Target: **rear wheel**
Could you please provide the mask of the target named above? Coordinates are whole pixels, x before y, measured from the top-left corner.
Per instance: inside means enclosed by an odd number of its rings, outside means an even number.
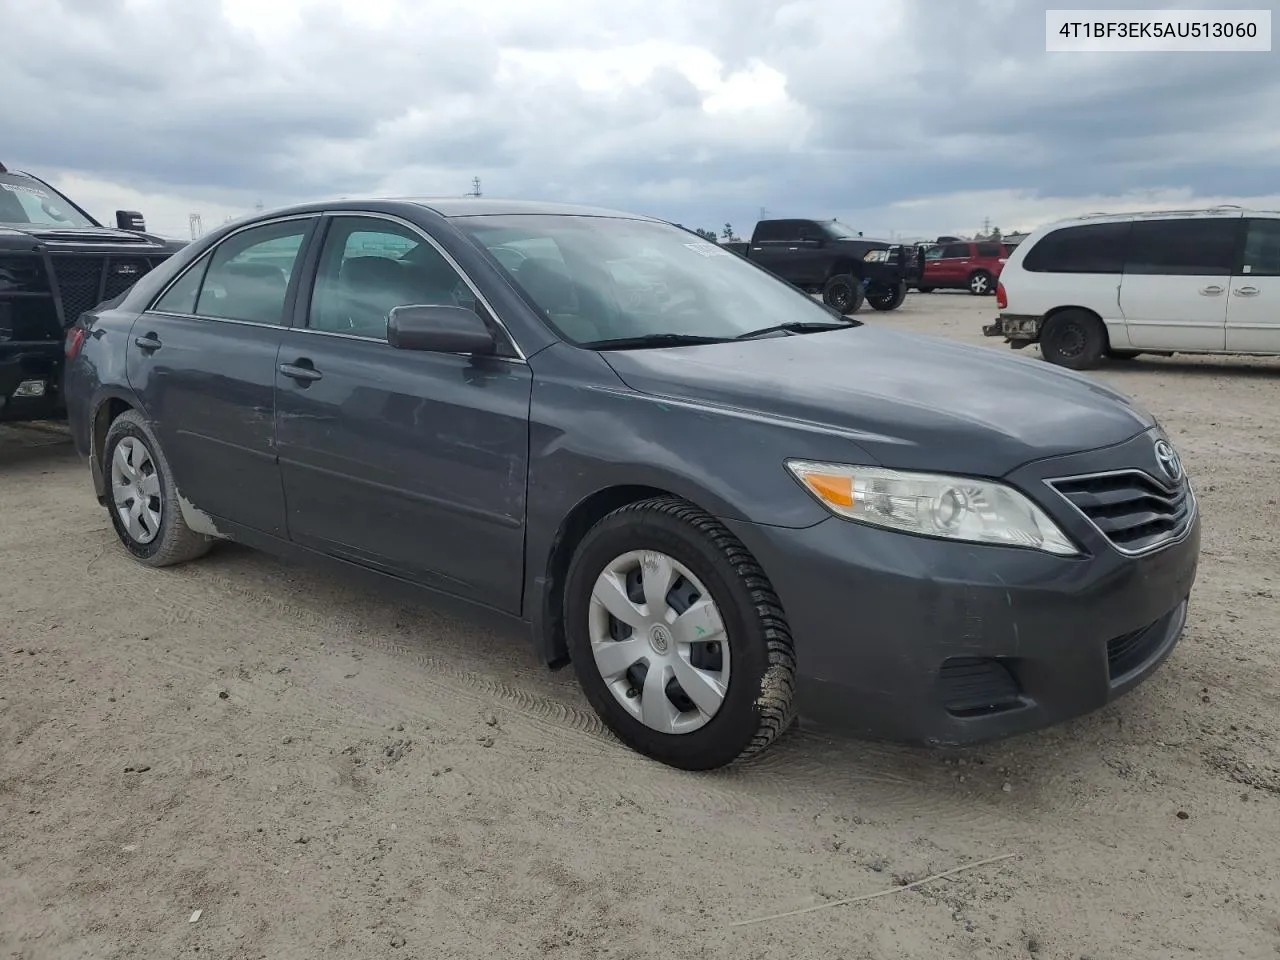
[[[669,765],[688,770],[712,769],[761,753],[793,720],[794,653],[787,623],[768,579],[742,544],[718,521],[677,497],[658,497],[619,508],[596,524],[577,547],[565,584],[566,635],[575,672],[589,702],[609,729],[632,749]]]
[[[863,303],[865,292],[861,281],[851,274],[841,274],[831,277],[826,283],[823,290],[823,302],[843,315],[849,315],[855,313]]]
[[[867,294],[866,300],[875,310],[882,311],[894,310],[904,302],[908,288],[904,282],[893,286],[879,286]]]
[[[1043,357],[1050,362],[1075,370],[1089,369],[1097,366],[1107,351],[1107,336],[1105,326],[1097,316],[1087,311],[1076,309],[1068,309],[1055,314],[1045,321],[1040,333],[1039,342]]]
[[[978,270],[969,277],[967,287],[970,293],[977,296],[983,296],[991,294],[994,290],[994,278],[988,271]]]
[[[195,559],[208,551],[212,544],[211,538],[192,531],[185,522],[170,469],[158,442],[143,416],[135,410],[128,410],[118,416],[109,427],[104,445],[102,466],[107,483],[107,506],[113,526],[121,542],[137,560],[149,566],[164,567]]]

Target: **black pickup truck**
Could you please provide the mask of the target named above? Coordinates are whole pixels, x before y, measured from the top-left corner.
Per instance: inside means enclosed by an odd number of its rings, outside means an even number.
[[[924,248],[864,238],[836,220],[772,219],[757,222],[749,242],[725,242],[724,246],[809,293],[821,293],[826,304],[844,314],[854,314],[864,300],[877,310],[894,310],[904,301],[908,287],[917,285],[923,268]]]
[[[10,171],[0,162],[0,422],[62,419],[66,412],[61,387],[66,329],[84,312],[127,291],[137,279],[185,245],[185,241],[169,240],[145,232],[143,217],[135,211],[116,211],[117,228],[107,228],[46,182],[30,174]]]

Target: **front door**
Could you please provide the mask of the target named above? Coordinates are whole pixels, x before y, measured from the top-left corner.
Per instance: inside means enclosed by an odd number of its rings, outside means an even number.
[[[1226,347],[1228,351],[1247,353],[1280,353],[1280,218],[1251,218],[1246,220],[1246,235],[1241,262],[1231,279],[1226,328]]]
[[[929,248],[926,252],[925,269],[922,284],[927,287],[953,287],[966,285],[970,261],[970,245],[966,243],[948,243]]]
[[[1132,223],[1119,300],[1120,309],[1132,348],[1158,350],[1221,351],[1225,348],[1228,293],[1242,222],[1240,213],[1218,216],[1139,220]]]
[[[274,439],[276,368],[284,321],[297,284],[299,253],[317,217],[285,219],[233,233],[188,268],[133,325],[127,350],[126,374],[155,427],[181,496],[209,515],[276,536],[285,536],[284,509]]]
[[[520,610],[532,373],[523,360],[500,357],[481,358],[395,349],[385,339],[390,308],[410,304],[458,304],[485,311],[466,282],[424,234],[397,221],[352,215],[334,217],[328,225],[305,322],[284,333],[277,384],[277,438],[290,538],[299,544],[512,613]]]

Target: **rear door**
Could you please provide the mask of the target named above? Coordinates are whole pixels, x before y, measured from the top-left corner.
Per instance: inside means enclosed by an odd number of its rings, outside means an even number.
[[[761,221],[754,234],[749,252],[749,259],[783,279],[796,284],[803,282],[797,269],[801,222],[792,220]]]
[[[1231,279],[1226,328],[1226,349],[1235,352],[1280,354],[1280,218],[1249,217],[1245,221],[1245,236],[1241,260]]]
[[[1228,290],[1237,255],[1243,222],[1241,212],[1194,217],[1138,219],[1132,223],[1119,301],[1131,347],[1140,349],[1221,351],[1225,349]]]
[[[285,534],[284,509],[274,439],[276,364],[286,316],[297,291],[299,257],[317,218],[295,217],[256,225],[231,234],[181,274],[133,325],[126,361],[128,378],[155,426],[181,495],[211,516],[277,536]]]
[[[475,357],[398,349],[387,343],[387,315],[398,304],[446,304],[466,306],[485,316],[502,339],[506,336],[477,292],[426,233],[399,220],[355,214],[333,216],[325,232],[311,297],[298,304],[296,326],[284,333],[277,384],[277,433],[290,539],[310,548],[507,611],[520,612],[532,372],[520,356]]]

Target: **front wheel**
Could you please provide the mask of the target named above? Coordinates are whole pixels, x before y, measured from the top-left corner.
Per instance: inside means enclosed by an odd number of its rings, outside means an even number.
[[[866,295],[861,281],[853,275],[843,274],[831,277],[826,283],[823,290],[823,302],[843,315],[850,315],[857,312]]]
[[[881,286],[867,294],[866,300],[876,311],[891,311],[900,306],[905,301],[907,290],[906,283],[900,283],[891,287]]]
[[[211,538],[192,531],[184,520],[178,495],[168,463],[154,434],[141,414],[133,409],[118,415],[109,427],[104,444],[102,465],[107,484],[107,506],[113,526],[121,542],[136,559],[149,566],[164,567],[195,559],[208,551],[212,544]]]
[[[794,651],[786,619],[768,579],[743,545],[719,522],[682,499],[661,496],[619,508],[597,523],[580,542],[566,578],[564,601],[567,642],[574,669],[587,698],[606,726],[628,746],[658,761],[686,770],[714,769],[761,753],[787,728],[793,717]]]

